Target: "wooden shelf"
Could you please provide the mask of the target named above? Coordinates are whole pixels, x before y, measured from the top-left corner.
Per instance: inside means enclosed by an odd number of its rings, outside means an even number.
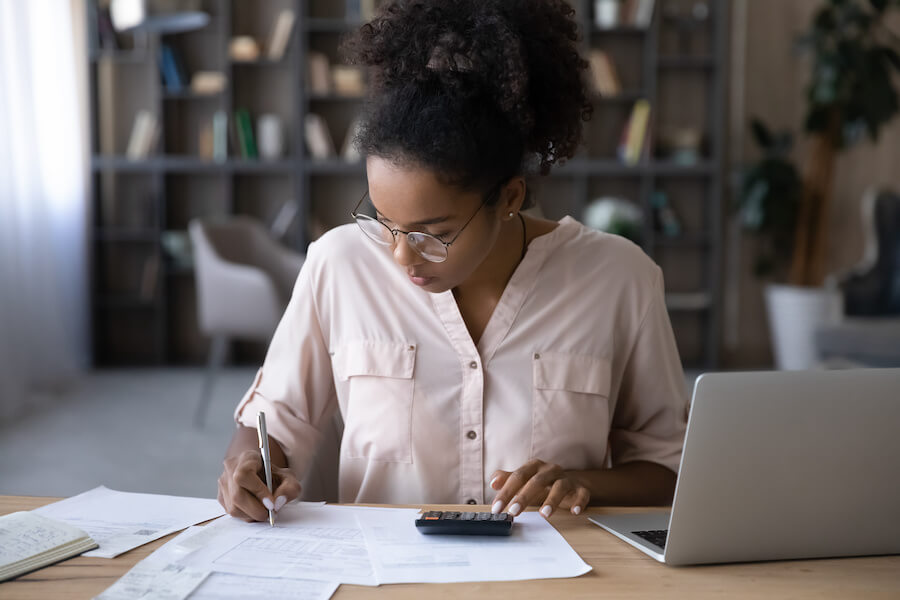
[[[712,69],[715,65],[715,59],[711,56],[661,56],[658,60],[659,67],[665,69]]]

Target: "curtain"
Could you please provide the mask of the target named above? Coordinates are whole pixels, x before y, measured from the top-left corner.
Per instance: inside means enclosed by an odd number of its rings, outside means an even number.
[[[88,261],[87,229],[88,225],[87,184],[88,149],[86,120],[84,19],[68,0],[0,0],[0,419],[15,416],[73,380],[89,362]]]

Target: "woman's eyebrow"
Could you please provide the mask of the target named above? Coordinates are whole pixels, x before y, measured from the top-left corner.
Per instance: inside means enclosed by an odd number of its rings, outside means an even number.
[[[408,226],[419,226],[439,224],[452,219],[450,216],[442,216],[426,219],[406,224]],[[382,213],[375,205],[369,197],[370,202],[375,209],[377,215],[393,223],[395,222]]]

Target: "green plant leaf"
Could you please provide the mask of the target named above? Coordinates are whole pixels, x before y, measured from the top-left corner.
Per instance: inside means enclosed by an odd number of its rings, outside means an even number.
[[[764,150],[771,148],[774,144],[774,139],[770,131],[762,121],[755,117],[751,119],[751,128],[753,136],[757,144]]]

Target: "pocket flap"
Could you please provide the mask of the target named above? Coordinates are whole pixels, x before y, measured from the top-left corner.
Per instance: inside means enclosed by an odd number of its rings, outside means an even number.
[[[416,350],[415,344],[392,342],[360,341],[347,342],[336,350],[333,357],[333,364],[338,377],[343,381],[355,376],[374,376],[407,379],[413,378]]]
[[[611,377],[611,367],[608,360],[589,356],[563,353],[538,352],[533,355],[533,369],[534,387],[538,389],[561,390],[580,393],[596,394],[608,397]]]

